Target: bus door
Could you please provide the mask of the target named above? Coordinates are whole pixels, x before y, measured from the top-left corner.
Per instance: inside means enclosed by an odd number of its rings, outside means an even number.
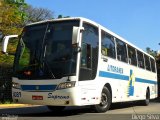
[[[99,44],[98,39],[98,28],[89,24],[85,23],[83,24],[84,30],[82,34],[82,41],[81,50],[82,48],[81,55],[80,66],[79,81],[89,81],[90,83],[90,80],[94,80],[96,76],[97,72],[98,60],[98,42]]]
[[[81,49],[80,65],[79,76],[79,85],[82,93],[81,94],[82,97],[90,98],[95,96],[92,94],[96,94],[95,92],[97,91],[98,85],[94,84],[94,80],[96,76],[97,72],[98,60],[98,27],[96,27],[86,23],[83,23],[84,30],[82,34]],[[85,101],[89,101],[91,100],[87,100]],[[82,94],[85,93],[87,94]]]

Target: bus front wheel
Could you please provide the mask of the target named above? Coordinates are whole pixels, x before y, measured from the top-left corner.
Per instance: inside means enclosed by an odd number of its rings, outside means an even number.
[[[94,111],[99,113],[106,112],[110,107],[112,100],[111,96],[111,92],[109,91],[107,87],[104,87],[101,94],[101,99],[100,104],[96,105],[93,106]]]

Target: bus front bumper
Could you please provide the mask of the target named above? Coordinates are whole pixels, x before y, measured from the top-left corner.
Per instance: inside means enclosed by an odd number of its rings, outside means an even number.
[[[20,89],[18,89],[12,88],[12,97],[14,102],[16,103],[29,104],[41,105],[45,105],[62,106],[81,106],[80,98],[79,97],[76,93],[80,92],[75,88],[71,88],[62,90],[57,90],[49,92],[46,92],[42,91],[44,92],[23,91]]]

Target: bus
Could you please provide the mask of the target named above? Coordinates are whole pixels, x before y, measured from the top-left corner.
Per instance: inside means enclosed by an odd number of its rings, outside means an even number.
[[[105,112],[110,109],[111,103],[133,101],[138,101],[144,105],[148,105],[150,100],[157,97],[157,71],[154,57],[153,57],[129,42],[123,38],[97,23],[88,19],[80,17],[75,17],[71,18],[63,18],[33,23],[25,26],[20,36],[15,54],[13,69],[14,73],[12,80],[12,93],[13,101],[17,103],[45,105],[51,110],[56,111],[61,111],[68,106],[89,106],[97,112]],[[7,47],[3,47],[3,52],[7,54]],[[3,46],[7,46],[8,42],[3,41]]]

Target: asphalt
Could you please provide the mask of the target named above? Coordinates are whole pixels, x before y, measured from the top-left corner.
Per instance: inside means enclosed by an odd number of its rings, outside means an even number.
[[[38,106],[42,106],[43,105],[38,105],[24,104],[0,104],[0,109],[13,108],[18,108],[27,107],[31,107],[36,106],[34,107]],[[160,98],[156,98],[156,99],[150,101],[153,102],[158,102],[159,103],[160,102]]]

